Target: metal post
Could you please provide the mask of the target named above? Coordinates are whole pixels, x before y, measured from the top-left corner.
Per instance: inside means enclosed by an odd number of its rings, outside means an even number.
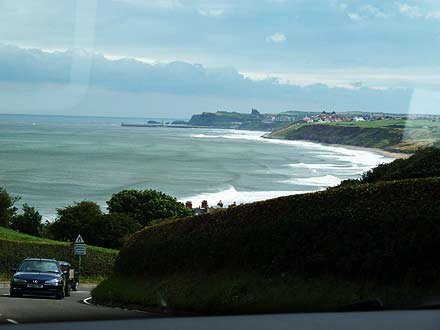
[[[78,278],[80,276],[81,262],[81,255],[77,256],[79,257],[78,270]]]

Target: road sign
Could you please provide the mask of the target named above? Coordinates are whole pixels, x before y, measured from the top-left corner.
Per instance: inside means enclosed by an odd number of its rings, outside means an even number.
[[[86,255],[86,245],[84,244],[74,244],[74,254],[77,255]]]
[[[79,234],[76,239],[74,243],[75,244],[85,244],[85,243],[80,234]]]
[[[84,241],[81,236],[82,235],[78,235],[74,243],[74,254],[79,256],[84,255],[86,255],[86,245]]]

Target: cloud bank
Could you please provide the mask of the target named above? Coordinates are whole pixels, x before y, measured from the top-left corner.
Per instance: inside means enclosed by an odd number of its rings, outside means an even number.
[[[161,109],[161,99],[166,105],[165,113],[171,105],[169,101],[171,96],[186,99],[184,107],[175,106],[186,116],[201,109],[197,104],[203,103],[210,111],[230,107],[234,110],[246,111],[252,107],[263,106],[266,111],[278,111],[298,109],[318,110],[323,109],[334,109],[338,111],[355,110],[395,112],[406,112],[410,101],[411,89],[391,89],[377,90],[354,84],[352,88],[333,88],[323,84],[303,86],[284,84],[273,77],[257,81],[246,77],[233,68],[210,69],[198,64],[179,62],[148,64],[132,59],[109,60],[101,54],[93,54],[75,51],[55,52],[50,53],[34,49],[24,49],[11,46],[0,46],[0,81],[4,87],[0,90],[0,99],[3,103],[3,112],[13,108],[12,100],[4,93],[12,93],[21,85],[25,84],[30,106],[32,105],[32,85],[36,91],[39,86],[57,86],[61,89],[71,85],[89,89],[90,94],[99,90],[107,95],[122,93],[126,96],[133,95],[133,99],[138,99],[140,104],[146,102],[145,95],[155,94],[154,103],[155,109]],[[57,88],[51,87],[54,100],[56,100]],[[131,114],[119,103],[120,108],[124,110],[124,114]],[[130,102],[130,107],[136,107],[136,103]],[[9,84],[15,88],[5,88]],[[114,108],[111,115],[118,111]]]

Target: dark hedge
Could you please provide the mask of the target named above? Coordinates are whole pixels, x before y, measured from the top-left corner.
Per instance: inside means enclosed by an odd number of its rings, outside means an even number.
[[[362,179],[358,182],[363,183],[369,183],[381,181],[415,178],[432,177],[440,177],[440,150],[436,147],[430,147],[418,151],[408,159],[397,159],[390,163],[380,165],[370,170],[363,174]]]
[[[373,280],[379,282],[394,283],[407,281],[428,284],[438,279],[440,265],[437,261],[440,254],[440,178],[427,178],[401,181],[393,181],[333,188],[322,192],[284,197],[236,207],[217,213],[185,218],[146,228],[135,234],[121,250],[116,262],[116,275],[153,276],[196,271],[211,273],[222,271],[256,271],[268,276],[285,273],[304,275],[329,275],[352,280]]]

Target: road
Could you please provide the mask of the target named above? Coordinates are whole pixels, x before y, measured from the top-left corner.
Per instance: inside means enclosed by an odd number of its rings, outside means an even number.
[[[86,290],[81,290],[76,292],[72,291],[71,296],[67,297],[62,300],[57,300],[53,298],[39,297],[31,297],[13,298],[9,297],[9,289],[0,289],[0,324],[4,324],[44,322],[71,321],[94,320],[114,320],[119,319],[152,317],[155,315],[142,312],[99,306],[85,304],[83,300],[90,296],[90,292]]]
[[[12,298],[8,296],[8,289],[0,289],[0,329],[19,328],[33,330],[64,330],[91,329],[102,330],[123,329],[138,330],[145,329],[166,330],[170,329],[189,330],[207,329],[214,330],[248,329],[257,330],[315,330],[319,329],[334,330],[365,330],[370,329],[381,330],[400,329],[436,330],[440,329],[440,310],[389,311],[371,312],[333,313],[310,313],[258,315],[168,318],[148,313],[85,304],[83,300],[90,296],[90,292],[85,290],[72,293],[72,297],[67,297],[63,300],[57,300],[49,298]]]

